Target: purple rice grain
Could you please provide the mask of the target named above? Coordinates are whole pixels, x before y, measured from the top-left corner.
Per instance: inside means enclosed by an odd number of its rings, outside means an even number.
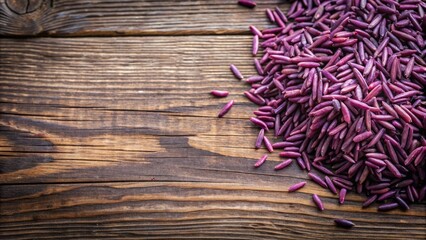
[[[377,195],[374,195],[370,196],[367,200],[363,202],[362,207],[365,208],[369,206],[376,201],[377,197]]]
[[[262,128],[259,132],[258,136],[255,143],[255,147],[256,149],[260,148],[263,142],[264,138],[264,134],[265,130],[263,129]]]
[[[380,195],[377,200],[379,201],[383,201],[394,196],[396,193],[396,191],[394,190],[390,191],[388,191]]]
[[[262,38],[263,37],[263,33],[260,31],[254,26],[249,26],[249,28],[253,35],[257,35]]]
[[[256,56],[257,52],[258,54],[259,44],[259,37],[260,36],[256,35],[254,36],[253,37],[252,51],[252,55],[255,56]]]
[[[320,178],[320,177],[313,173],[308,173],[309,178],[319,185],[324,188],[327,188],[327,185],[325,181]]]
[[[254,8],[256,6],[256,2],[253,0],[238,0],[238,4],[242,6],[250,8]]]
[[[244,78],[240,71],[238,69],[235,65],[231,64],[230,67],[231,70],[234,75],[237,79],[242,80]]]
[[[274,170],[280,170],[285,168],[289,166],[290,164],[291,166],[292,160],[290,159],[286,159],[288,160],[285,160],[279,164],[274,167]]]
[[[234,100],[229,101],[227,104],[224,105],[224,106],[220,111],[218,115],[219,118],[222,118],[232,107],[234,103]]]
[[[269,130],[269,129],[266,123],[261,120],[257,118],[252,117],[251,119],[250,117],[250,121],[256,125],[267,131]]]
[[[356,225],[352,222],[348,220],[344,219],[335,219],[334,221],[336,225],[336,226],[344,228],[351,228],[355,226]]]
[[[312,198],[315,204],[320,211],[323,211],[324,210],[324,206],[321,200],[318,195],[314,194],[313,193]]]
[[[399,206],[404,210],[408,210],[410,209],[409,205],[400,197],[398,196],[396,197],[395,198],[395,199]]]
[[[344,203],[347,191],[346,188],[342,188],[339,193],[339,203],[342,204]]]
[[[360,142],[365,140],[372,136],[374,134],[370,131],[365,131],[367,132],[364,132],[355,136],[353,139],[354,142]]]
[[[297,183],[293,185],[290,187],[289,186],[288,192],[293,192],[298,190],[302,188],[306,185],[306,182],[300,182],[298,183]]]
[[[270,153],[274,152],[272,151],[274,150],[272,145],[266,136],[265,135],[263,141],[265,145],[265,146]]]
[[[331,179],[327,176],[325,176],[325,181],[327,185],[329,190],[334,194],[337,194],[337,190],[334,184]]]
[[[389,211],[397,208],[400,205],[397,203],[385,203],[387,204],[383,204],[378,207],[378,210],[381,211]]]
[[[276,21],[273,13],[270,9],[266,9],[266,15],[271,22],[274,23]]]
[[[264,163],[266,160],[268,156],[268,154],[267,156],[266,154],[262,156],[254,165],[255,168],[257,168],[264,164]]]
[[[221,97],[226,97],[230,94],[229,93],[228,91],[215,90],[213,90],[209,93],[212,93],[210,94],[216,97],[223,98]]]
[[[296,160],[297,163],[301,170],[305,170],[306,168],[306,167],[305,163],[301,157],[297,157]]]
[[[294,158],[301,157],[301,154],[297,152],[285,151],[284,152],[280,152],[279,155],[280,157],[289,158]]]

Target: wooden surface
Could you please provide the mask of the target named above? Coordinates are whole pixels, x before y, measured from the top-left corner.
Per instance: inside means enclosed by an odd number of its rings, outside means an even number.
[[[241,34],[248,33],[248,25],[255,24],[260,28],[267,26],[268,21],[263,10],[280,6],[285,11],[289,5],[279,0],[263,0],[258,2],[258,6],[254,9],[249,9],[236,5],[237,0],[197,0],[193,1],[141,0],[26,0],[0,0],[0,8],[0,34],[16,36],[34,35],[57,36],[86,36],[137,35],[196,35],[229,34]],[[9,7],[21,4],[7,4],[7,2],[26,2],[29,1],[28,8],[24,6]]]
[[[238,6],[232,1],[52,1],[30,1],[21,6],[13,1],[0,0],[0,95],[0,239],[78,239],[91,238],[106,239],[186,239],[190,238],[269,239],[426,239],[426,204],[415,204],[407,213],[397,210],[379,214],[375,208],[360,209],[364,196],[349,193],[346,205],[339,206],[334,195],[309,182],[300,192],[290,194],[285,190],[292,184],[307,179],[306,173],[299,170],[295,164],[286,170],[275,172],[272,168],[280,159],[273,153],[266,164],[259,169],[253,169],[252,165],[265,151],[252,149],[257,131],[248,120],[255,106],[247,101],[241,93],[249,86],[233,78],[229,71],[229,64],[235,63],[246,76],[253,73],[250,53],[251,39],[246,27],[253,22],[261,28],[268,25],[263,10],[278,4],[284,9],[289,5],[278,1],[262,1],[254,11]],[[358,225],[350,230],[338,229],[332,223],[333,218],[348,218]],[[232,98],[237,104],[224,119],[217,119],[216,115],[221,106]],[[230,90],[231,94],[227,99],[214,99],[207,93],[214,88]],[[318,212],[311,201],[311,193],[318,193],[325,203],[326,211]]]

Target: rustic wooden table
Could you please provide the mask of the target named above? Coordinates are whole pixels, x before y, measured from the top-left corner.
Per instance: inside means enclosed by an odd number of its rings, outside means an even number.
[[[269,26],[263,10],[277,6],[285,10],[289,4],[276,0],[259,1],[258,6],[252,10],[235,5],[236,0],[193,1],[29,0],[0,0],[0,167],[0,239],[82,239],[86,238],[145,239],[223,238],[236,239],[426,239],[426,204],[413,205],[411,210],[378,213],[375,207],[361,209],[362,196],[349,193],[346,205],[339,206],[335,196],[311,183],[297,193],[287,194],[286,189],[291,185],[308,177],[295,166],[277,173],[272,169],[279,159],[275,153],[261,169],[252,169],[253,162],[266,152],[252,149],[257,130],[247,121],[255,107],[240,94],[249,86],[234,79],[229,70],[229,64],[235,63],[246,76],[253,73],[250,54],[251,38],[247,25],[254,24],[260,28]],[[236,99],[236,105],[224,119],[216,118],[218,108],[230,99]],[[352,219],[358,225],[350,230],[338,229],[332,223],[333,218]],[[213,99],[207,92],[218,87],[229,90],[232,95],[227,99]],[[326,211],[318,212],[311,201],[311,193],[318,193],[325,202]]]

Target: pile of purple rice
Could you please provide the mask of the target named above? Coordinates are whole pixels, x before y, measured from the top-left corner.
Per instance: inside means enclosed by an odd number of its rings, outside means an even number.
[[[347,192],[352,191],[368,196],[362,207],[367,207],[375,202],[379,203],[378,210],[385,211],[397,208],[408,210],[410,203],[421,202],[425,199],[426,187],[426,129],[426,40],[426,3],[420,0],[330,0],[326,1],[312,0],[298,0],[293,2],[286,15],[278,8],[265,10],[267,16],[276,27],[260,30],[251,25],[250,29],[254,36],[252,50],[257,75],[244,78],[235,66],[231,64],[231,70],[238,79],[242,79],[251,85],[251,89],[243,93],[248,99],[259,106],[250,120],[261,129],[255,144],[256,149],[263,144],[269,152],[278,151],[283,160],[274,170],[281,170],[295,161],[301,169],[308,171],[310,180],[339,195],[339,202],[343,203]],[[235,103],[231,100],[220,112],[219,117],[223,117]],[[314,193],[313,200],[320,210],[325,209],[318,196]],[[289,193],[304,187],[305,181],[290,187]],[[267,160],[266,154],[254,166],[259,167]],[[274,144],[267,137],[267,133],[276,135]],[[350,226],[343,220],[335,221],[337,225]],[[219,98],[227,95],[211,93]]]

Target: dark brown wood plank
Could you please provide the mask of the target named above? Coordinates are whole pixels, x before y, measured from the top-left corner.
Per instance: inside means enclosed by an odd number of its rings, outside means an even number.
[[[345,205],[339,206],[334,196],[309,184],[298,192],[289,194],[284,190],[295,181],[267,185],[252,182],[236,184],[216,183],[174,182],[115,183],[95,184],[18,185],[0,186],[1,201],[0,216],[0,237],[6,239],[79,239],[92,237],[102,239],[108,238],[131,239],[199,239],[203,238],[216,239],[383,239],[389,240],[410,239],[425,239],[426,230],[425,205],[416,205],[408,212],[394,211],[387,213],[376,212],[375,208],[361,209],[358,196],[349,194]],[[336,228],[333,223],[333,218],[350,218],[357,226],[349,230]],[[326,207],[326,211],[318,212],[311,201],[310,193],[314,191],[321,195]]]
[[[271,25],[265,17],[265,9],[278,6],[285,10],[290,6],[286,1],[272,0],[258,1],[258,7],[250,9],[237,5],[236,0],[217,0],[211,1],[207,0],[191,1],[161,1],[151,0],[147,1],[131,0],[116,1],[108,0],[95,1],[91,0],[31,0],[7,1],[0,1],[0,35],[19,36],[32,36],[36,35],[61,36],[142,35],[164,35],[217,34],[237,34],[248,33],[248,27],[251,23],[261,28]],[[18,3],[27,2],[31,3],[27,6]],[[6,4],[9,2],[16,2],[13,4]]]

